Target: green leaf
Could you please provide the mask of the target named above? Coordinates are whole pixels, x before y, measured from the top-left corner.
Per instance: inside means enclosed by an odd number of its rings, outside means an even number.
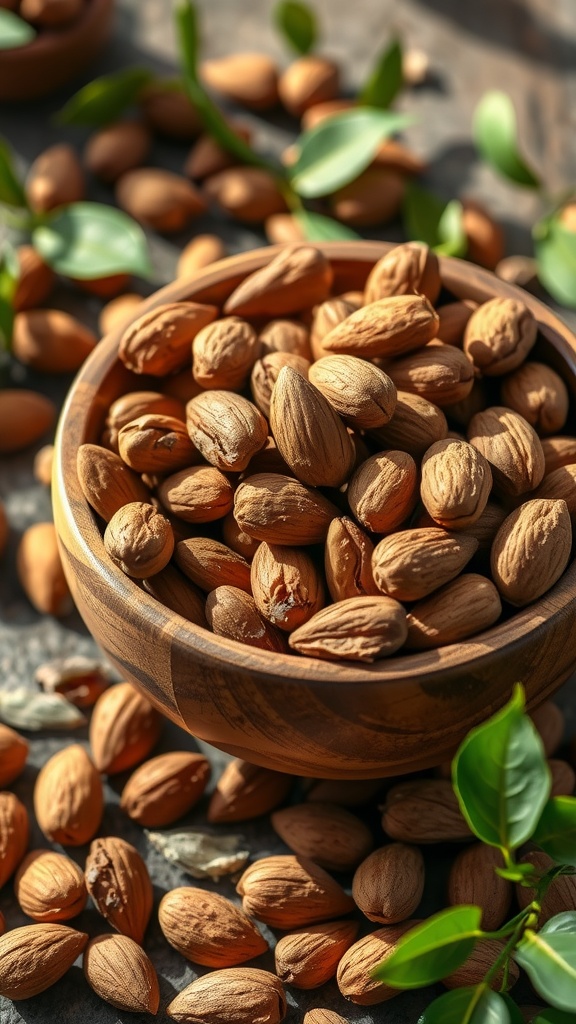
[[[481,154],[495,169],[515,183],[534,188],[540,187],[540,181],[521,156],[518,148],[516,115],[512,101],[506,93],[496,90],[485,93],[476,108],[473,120],[473,134],[476,145]]]
[[[19,180],[14,164],[11,148],[7,141],[0,137],[0,203],[2,203],[20,208],[27,208],[27,202],[24,190]]]
[[[15,250],[6,242],[0,263],[0,350],[9,351],[11,346],[14,317],[13,301],[17,286],[19,275],[19,267],[18,260]]]
[[[78,91],[57,114],[55,119],[58,123],[95,126],[105,125],[118,119],[125,109],[134,103],[144,86],[154,80],[154,75],[149,69],[134,67],[95,79]]]
[[[576,798],[567,796],[552,797],[545,806],[533,836],[534,842],[558,863],[570,865],[576,868]]]
[[[465,256],[467,242],[463,224],[463,211],[461,203],[456,200],[446,202],[414,183],[409,183],[405,195],[403,208],[406,233],[410,239],[424,242],[440,254],[454,256]]]
[[[500,997],[504,1002],[508,1011],[510,1020],[510,1024],[525,1024],[525,1019],[514,999],[507,993],[499,993]]]
[[[463,814],[474,833],[487,844],[509,850],[515,850],[532,836],[550,793],[551,779],[541,740],[530,718],[524,712],[524,691],[518,684],[510,701],[503,709],[482,725],[470,732],[461,745],[452,763],[453,783]]]
[[[465,255],[467,248],[467,239],[464,227],[463,217],[464,213],[462,205],[459,200],[452,200],[446,204],[438,223],[438,242],[434,247],[435,251],[441,255],[460,257]]]
[[[418,1024],[515,1024],[518,1020],[522,1024],[524,1019],[519,1012],[516,1021],[511,1015],[507,1003],[501,995],[492,991],[484,983],[477,986],[455,989],[442,995],[431,1003],[419,1019]]]
[[[383,109],[387,109],[403,86],[402,54],[401,41],[395,37],[379,56],[375,65],[359,95],[359,103],[364,106]]]
[[[203,88],[198,75],[198,61],[200,45],[197,12],[192,0],[183,0],[176,8],[175,17],[176,27],[185,88],[189,98],[196,108],[207,132],[225,149],[241,162],[263,168],[280,177],[282,173],[279,168],[258,156],[249,145],[236,135],[216,105]]]
[[[514,864],[514,867],[506,868],[495,867],[495,873],[504,879],[515,883],[518,882],[521,884],[527,879],[531,878],[534,874],[534,866],[529,863],[524,864]]]
[[[527,930],[513,957],[526,971],[536,991],[554,1007],[561,1010],[573,1010],[576,1005],[576,942],[573,935],[562,931],[547,933]]]
[[[44,224],[36,228],[32,234],[32,242],[42,257],[56,272],[78,279],[93,279],[119,273],[129,273],[148,276],[150,272],[146,238],[138,224],[121,211],[105,205],[87,202],[78,202],[62,208]]]
[[[567,911],[558,914],[548,920],[539,930],[539,934],[564,933],[576,935],[576,911]]]
[[[281,0],[274,9],[274,20],[277,27],[291,47],[300,55],[304,55],[312,51],[317,41],[318,31],[317,21],[314,12],[305,4],[296,0]]]
[[[0,8],[0,50],[9,50],[22,47],[33,41],[36,37],[37,33],[34,27],[14,13],[8,10]]]
[[[550,1008],[546,1008],[541,1010],[531,1024],[576,1024],[576,1012],[572,1013]]]
[[[475,906],[457,906],[437,913],[405,934],[399,941],[393,953],[371,973],[374,978],[392,987],[406,989],[419,988],[440,980],[458,968],[472,952],[477,939],[481,937],[480,925],[482,910]]]
[[[331,218],[302,209],[294,213],[294,218],[300,225],[308,241],[357,240],[361,237],[350,228]]]
[[[533,232],[535,254],[538,265],[538,275],[541,282],[553,297],[561,304],[570,307],[576,307],[576,233],[569,230],[555,217],[535,225]]]
[[[326,120],[297,139],[298,158],[288,171],[294,190],[302,196],[310,198],[327,195],[357,178],[372,161],[381,143],[411,122],[411,118],[405,115],[364,107],[343,112]]]

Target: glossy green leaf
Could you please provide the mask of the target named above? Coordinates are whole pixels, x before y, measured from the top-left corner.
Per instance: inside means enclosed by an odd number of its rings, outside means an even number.
[[[562,931],[547,933],[527,930],[513,957],[526,971],[536,991],[554,1007],[561,1010],[570,1011],[576,1007],[576,943],[574,935]]]
[[[576,1012],[566,1012],[551,1008],[541,1009],[541,1011],[533,1021],[532,1024],[576,1024]]]
[[[419,988],[440,980],[456,970],[473,951],[477,939],[481,936],[480,925],[482,910],[475,906],[457,906],[437,913],[405,934],[399,941],[393,953],[371,973],[374,978],[393,987],[406,989]]]
[[[524,1019],[519,1012],[515,1021],[504,998],[483,984],[477,986],[454,989],[434,1000],[419,1019],[418,1024],[515,1024],[517,1020],[522,1024]]]
[[[511,700],[503,709],[482,725],[471,731],[460,746],[452,765],[454,787],[459,800],[461,810],[472,830],[480,839],[490,845],[512,850],[516,849],[532,836],[549,796],[551,785],[551,778],[541,740],[531,719],[524,712],[524,694],[521,686],[517,685]]]
[[[387,109],[403,86],[402,51],[400,40],[395,37],[379,56],[375,65],[360,93],[359,104],[374,108]]]
[[[0,51],[20,48],[32,42],[36,37],[37,33],[34,27],[14,13],[8,10],[0,8]]]
[[[460,257],[465,255],[467,248],[467,241],[463,219],[464,213],[462,205],[459,200],[452,200],[446,204],[438,223],[438,241],[434,248],[437,253],[441,255]]]
[[[297,139],[298,158],[288,172],[293,187],[297,193],[308,198],[327,195],[357,178],[371,163],[381,143],[411,122],[409,116],[364,107],[345,111],[326,120]]]
[[[576,233],[568,230],[556,217],[536,225],[533,231],[535,254],[538,265],[538,275],[541,282],[553,297],[561,304],[570,307],[576,307]]]
[[[140,226],[123,212],[105,205],[87,202],[80,202],[64,207],[45,223],[34,230],[32,236],[33,244],[45,261],[58,273],[78,279],[92,279],[119,273],[129,273],[148,276],[150,272],[146,238]]]
[[[317,22],[314,12],[305,4],[296,0],[281,0],[274,9],[274,20],[277,27],[293,50],[302,55],[309,53],[315,46],[318,36],[318,29]]]
[[[496,874],[509,881],[522,883],[533,876],[534,872],[534,866],[528,862],[524,864],[516,864],[510,868],[504,868],[496,867],[495,870]]]
[[[19,277],[19,267],[17,255],[14,250],[9,244],[5,243],[4,251],[0,260],[0,350],[9,350],[11,345],[14,317],[13,301]]]
[[[15,167],[11,148],[7,141],[0,137],[0,203],[21,208],[27,208],[27,203],[25,193],[18,176]]]
[[[527,164],[521,155],[518,148],[516,114],[510,97],[504,92],[494,90],[486,93],[480,101],[475,110],[473,122],[473,134],[476,145],[482,156],[498,171],[513,182],[529,187],[539,188],[540,184],[538,177]]]
[[[552,797],[545,806],[533,836],[534,842],[558,863],[570,865],[576,868],[576,798],[567,796]]]
[[[78,91],[56,115],[57,122],[63,124],[87,125],[96,127],[110,123],[118,119],[126,109],[134,103],[145,85],[154,80],[154,75],[149,69],[134,67],[95,79]]]
[[[350,228],[331,218],[302,209],[294,213],[294,218],[300,225],[307,240],[312,241],[357,240],[361,237]]]
[[[576,911],[567,911],[556,915],[549,919],[539,930],[539,934],[566,933],[576,936]]]
[[[525,1019],[517,1004],[509,994],[500,992],[499,994],[507,1008],[510,1020],[510,1024],[525,1024]]]
[[[446,202],[427,190],[414,183],[410,183],[406,190],[403,207],[405,230],[410,239],[424,242],[442,255],[461,256],[465,255],[467,243],[463,225],[463,211],[461,203],[456,200]]]
[[[198,72],[198,64],[200,44],[198,20],[195,4],[190,0],[182,0],[177,7],[175,14],[178,44],[182,66],[184,86],[191,101],[195,106],[207,132],[225,149],[243,163],[261,167],[280,175],[280,169],[258,156],[247,143],[236,135],[216,105],[206,92],[199,79]]]

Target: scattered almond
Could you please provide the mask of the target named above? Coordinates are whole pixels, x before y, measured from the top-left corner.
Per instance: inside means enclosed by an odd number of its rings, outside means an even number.
[[[80,846],[91,840],[100,826],[104,807],[104,801],[101,781],[94,765],[84,748],[77,743],[61,749],[46,761],[37,777],[34,790],[34,807],[39,826],[49,840],[65,845]]]
[[[270,1024],[277,1024],[284,1019],[287,1009],[283,986],[278,978],[269,972],[253,968],[230,968],[205,975],[190,984],[174,998],[166,1009],[168,1016],[183,1024],[189,1024],[194,1020],[208,1024],[255,1024],[258,1020]]]
[[[441,779],[419,779],[397,784],[388,791],[382,817],[382,826],[387,835],[396,840],[409,843],[428,844],[442,842],[452,842],[469,839],[472,834],[460,811],[457,798],[450,781]]]
[[[354,908],[353,900],[329,874],[313,862],[300,856],[280,855],[258,859],[246,869],[238,882],[237,891],[243,898],[243,907],[245,912],[260,919],[273,928],[285,929],[298,928],[347,914]]]
[[[100,773],[115,774],[132,767],[144,759],[150,752],[158,740],[162,725],[162,719],[159,713],[146,698],[130,682],[121,682],[103,693],[95,705],[90,724],[89,738],[95,765]]]
[[[155,828],[170,825],[189,811],[200,799],[208,783],[210,775],[210,764],[202,754],[184,751],[173,751],[148,760],[131,775],[122,792],[120,805],[131,819],[149,828]]]
[[[229,900],[219,894],[188,886],[174,889],[163,896],[158,911],[160,926],[166,939],[176,950],[193,963],[215,968],[232,967],[267,952],[268,944],[258,929],[243,911]]]
[[[352,896],[357,906],[369,920],[386,924],[398,923],[411,917],[421,901],[424,887],[425,875],[424,860],[419,848],[402,843],[391,843],[372,852],[357,868],[352,883]]]
[[[29,821],[26,809],[17,797],[12,792],[0,792],[0,889],[14,872],[23,859],[28,845],[29,835]]]
[[[373,845],[371,833],[361,820],[347,810],[338,806],[316,802],[301,804],[275,811],[271,816],[272,826],[285,843],[297,854],[313,861],[326,869],[339,872],[352,870],[370,851]]]
[[[83,951],[88,941],[88,935],[61,924],[44,923],[24,926],[10,930],[0,938],[0,994],[13,1001],[24,1000],[43,992],[60,979]]]
[[[138,944],[131,938],[125,935],[105,934],[92,938],[85,950],[83,960],[84,974],[89,985],[98,996],[106,1002],[123,1011],[156,1014],[159,1008],[160,996],[158,980],[153,964]]]
[[[85,867],[85,876],[87,889],[98,911],[115,930],[141,944],[153,908],[153,889],[145,863],[136,849],[120,838],[111,836],[94,840],[91,844]]]
[[[60,617],[68,615],[73,610],[73,602],[63,568],[59,552],[55,527],[52,522],[40,522],[28,527],[21,536],[16,555],[16,564],[19,581],[28,599],[38,613]]]
[[[482,928],[486,931],[496,931],[504,922],[509,912],[512,900],[512,884],[495,873],[497,868],[505,867],[501,852],[496,848],[480,843],[476,843],[460,853],[451,866],[448,884],[448,900],[450,905],[454,906],[463,904],[479,906],[482,910]]]
[[[68,920],[78,915],[84,908],[87,898],[83,872],[74,861],[64,855],[48,849],[38,849],[30,852],[24,859],[17,872],[14,884],[16,897],[23,912],[36,921],[41,922],[52,922]]]
[[[29,745],[26,739],[7,725],[0,723],[0,789],[3,789],[13,783],[24,771],[28,755]]]
[[[355,940],[358,932],[358,923],[350,920],[342,920],[308,926],[304,929],[288,933],[277,942],[274,953],[276,972],[283,983],[292,985],[296,988],[307,990],[317,988],[327,983],[336,973],[339,961]]]
[[[207,814],[208,822],[219,823],[251,820],[269,812],[284,801],[293,783],[293,777],[288,775],[255,765],[243,760],[235,759],[226,766],[218,781],[209,803]]]
[[[360,939],[349,948],[340,961],[337,972],[337,983],[341,994],[353,1003],[366,1006],[375,1005],[393,998],[401,993],[399,989],[390,987],[372,978],[371,972],[390,956],[395,949],[398,941],[417,922],[412,921],[381,928]]]

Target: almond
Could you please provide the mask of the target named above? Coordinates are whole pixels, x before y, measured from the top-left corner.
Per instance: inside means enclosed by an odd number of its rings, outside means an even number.
[[[160,998],[158,979],[153,964],[138,944],[127,935],[105,934],[91,939],[84,952],[83,963],[84,974],[89,985],[100,998],[118,1009],[133,1012],[157,1014]]]
[[[116,566],[129,576],[140,579],[152,576],[166,566],[172,555],[174,547],[174,535],[169,522],[160,512],[149,503],[141,502],[134,502],[124,506],[116,512],[108,524],[104,536],[104,546],[109,556]]]
[[[537,487],[544,475],[544,457],[540,441],[535,431],[525,419],[517,413],[502,406],[493,406],[473,416],[468,426],[467,433],[469,442],[482,453],[491,465],[494,481],[498,488],[508,495],[519,496]]]
[[[273,928],[288,929],[302,927],[350,913],[354,906],[353,900],[330,875],[313,862],[299,856],[281,855],[261,858],[247,868],[238,882],[237,891],[243,898],[243,907],[245,912],[260,919]]]
[[[123,327],[133,319],[135,310],[141,305],[143,299],[140,294],[133,292],[126,292],[113,298],[103,306],[100,312],[98,322],[99,329],[102,336],[106,336],[114,331]]]
[[[478,552],[483,554],[489,552],[497,532],[506,517],[506,510],[490,500],[486,505],[484,510],[478,520],[463,530],[458,531],[460,536],[465,536],[473,538],[477,540],[479,545]],[[434,522],[430,518],[430,525]]]
[[[187,176],[198,181],[208,178],[226,169],[238,165],[238,158],[225,148],[210,134],[204,133],[197,138],[188,154],[184,167],[184,171]],[[237,137],[244,142],[249,143],[253,134],[248,125],[227,119],[228,126]],[[209,263],[221,258],[225,255],[223,242],[219,241],[221,253],[207,262]],[[182,276],[179,272],[176,276]]]
[[[131,819],[148,828],[156,828],[169,825],[187,813],[201,799],[210,777],[210,764],[202,754],[184,751],[173,751],[153,758],[144,763],[131,775],[122,792],[120,805]]]
[[[283,983],[292,985],[296,988],[306,990],[317,988],[327,983],[336,973],[339,961],[355,940],[358,932],[358,923],[347,919],[325,923],[310,925],[304,929],[288,933],[279,940],[275,948],[275,962],[276,972]]]
[[[29,821],[26,809],[14,794],[10,792],[1,792],[0,797],[0,888],[5,884],[23,859],[28,845],[29,833]]]
[[[137,850],[119,837],[106,837],[94,840],[91,844],[85,867],[86,886],[96,908],[114,929],[141,944],[153,908],[153,889],[146,866]]]
[[[322,493],[288,476],[277,473],[260,473],[250,477],[237,488],[234,498],[234,515],[241,528],[251,536],[263,541],[293,546],[320,543],[325,539],[331,520],[338,515],[338,510]]]
[[[140,167],[128,171],[121,176],[116,183],[115,196],[118,206],[141,224],[163,233],[171,233],[180,231],[185,228],[190,221],[204,212],[206,205],[204,198],[187,178],[167,170],[153,167]]]
[[[524,288],[528,291],[536,293],[538,289],[538,268],[537,261],[531,257],[519,255],[515,255],[502,258],[495,268],[495,272],[498,277],[507,282],[518,286]]]
[[[20,583],[30,602],[39,613],[59,617],[68,615],[73,610],[73,603],[62,565],[58,547],[56,531],[52,522],[34,524],[26,529],[22,535],[17,550],[17,572]]]
[[[555,878],[541,901],[541,912],[539,918],[540,927],[556,915],[569,911],[576,912],[576,876],[561,875]],[[551,857],[539,850],[532,850],[520,857],[520,863],[532,865],[536,874],[542,876],[546,874],[556,866]],[[536,897],[536,890],[516,884],[515,888],[517,900],[521,910],[525,909]]]
[[[251,586],[256,606],[262,615],[274,625],[289,632],[306,622],[324,605],[325,594],[322,579],[312,560],[306,552],[288,546],[272,545],[262,542],[254,556],[250,572]]]
[[[283,352],[302,357],[307,360],[311,360],[311,353],[308,327],[303,324],[293,320],[285,319],[277,319],[269,322],[259,334],[263,356],[273,352]]]
[[[548,764],[552,778],[552,782],[551,797],[562,796],[572,796],[576,787],[576,774],[569,763],[560,759],[549,759]]]
[[[325,337],[360,307],[341,297],[329,299],[315,307],[311,328],[311,348],[314,359],[319,359],[328,354],[323,345],[323,341]]]
[[[396,246],[376,263],[367,280],[364,293],[365,305],[393,295],[418,294],[423,295],[433,304],[437,301],[441,286],[438,258],[426,244],[418,242],[409,242]]]
[[[453,302],[440,306],[437,310],[439,321],[437,336],[444,344],[461,345],[466,326],[474,310],[478,308],[478,304],[472,300],[467,299]]]
[[[338,806],[316,802],[296,805],[276,811],[271,816],[272,826],[281,838],[296,854],[311,860],[330,871],[351,871],[370,851],[373,845],[371,833],[361,820],[347,810]]]
[[[293,479],[288,466],[280,454],[273,438],[269,436],[265,446],[252,457],[247,470],[242,476],[242,480],[249,480],[252,476],[259,475],[282,475],[287,476]]]
[[[442,587],[426,599],[413,606],[407,617],[408,634],[406,644],[410,650],[425,650],[459,642],[495,624],[502,612],[500,597],[493,583],[481,575],[470,573],[459,577]]]
[[[203,388],[239,391],[244,387],[252,366],[259,354],[260,344],[257,334],[251,325],[239,317],[225,317],[203,328],[195,337],[192,346],[194,379]]]
[[[449,780],[439,779],[418,779],[401,783],[391,787],[387,794],[382,817],[382,827],[390,838],[409,843],[426,844],[461,841],[471,838],[470,829],[461,813],[456,795]]]
[[[460,529],[470,525],[479,519],[487,503],[492,488],[492,475],[489,464],[480,452],[467,442],[447,439],[435,443],[425,453],[421,468],[422,473],[420,491],[422,501],[430,515],[439,525],[449,529]]]
[[[215,968],[232,967],[267,952],[268,944],[254,924],[240,908],[221,895],[198,888],[187,886],[172,890],[164,895],[159,905],[158,914],[161,929],[169,944],[191,962]]]
[[[537,324],[533,314],[521,300],[506,298],[494,298],[481,305],[472,315],[465,329],[464,342],[464,351],[485,376],[499,376],[514,370],[523,362],[535,343],[537,334]]]
[[[398,923],[411,917],[421,901],[424,887],[425,875],[424,860],[419,848],[402,843],[391,843],[372,852],[357,868],[352,883],[352,896],[357,906],[369,920],[386,924]]]
[[[246,559],[223,544],[209,538],[194,537],[179,542],[176,547],[175,558],[177,564],[185,575],[204,591],[209,592],[223,585],[229,585],[251,593],[250,566]]]
[[[152,143],[151,133],[143,123],[136,121],[120,121],[105,126],[90,136],[84,150],[83,158],[85,167],[96,177],[106,183],[112,183],[126,172],[142,165],[147,159]]]
[[[308,108],[304,113],[301,120],[301,127],[302,131],[309,131],[324,121],[336,115],[353,108],[356,106],[355,100],[340,97],[333,99],[319,102]]]
[[[33,919],[40,922],[51,922],[67,920],[77,916],[84,908],[87,898],[83,872],[69,857],[48,849],[38,849],[30,852],[24,859],[17,872],[14,884],[16,897],[23,912]]]
[[[576,463],[559,467],[545,475],[541,483],[533,493],[534,499],[564,500],[566,504],[572,523],[576,526]]]
[[[224,540],[228,547],[248,561],[252,559],[260,543],[256,539],[252,538],[241,529],[237,523],[232,512],[229,512],[222,522],[222,535]]]
[[[332,100],[338,95],[340,82],[339,67],[332,61],[317,54],[307,54],[293,61],[283,73],[278,82],[279,97],[286,110],[295,117],[300,117],[310,107],[320,102]]]
[[[206,621],[204,609],[204,595],[192,584],[182,576],[180,572],[169,563],[161,572],[143,582],[144,589],[164,605],[194,624],[206,627]]]
[[[256,406],[240,395],[225,390],[211,390],[194,397],[187,405],[187,429],[193,444],[207,461],[219,469],[238,472],[245,469],[253,455],[263,447],[268,437],[268,424]]]
[[[352,313],[323,338],[323,347],[330,353],[347,353],[365,358],[377,356],[391,357],[420,348],[435,337],[439,321],[433,307],[426,297],[421,295],[395,295],[371,303]]]
[[[38,824],[48,839],[66,846],[80,846],[92,839],[100,825],[104,807],[102,785],[97,771],[84,748],[77,743],[59,751],[46,761],[37,777],[34,789],[34,806]]]
[[[472,200],[464,200],[462,223],[467,242],[467,255],[469,259],[493,271],[504,255],[505,247],[504,233],[500,224],[494,220],[482,205]]]
[[[233,586],[224,585],[218,587],[209,593],[206,602],[206,615],[209,627],[217,635],[266,650],[285,652],[285,643],[281,633],[260,614],[252,596]]]
[[[361,429],[373,429],[388,423],[394,412],[396,401],[396,388],[389,376],[373,364],[353,356],[335,355],[321,358],[310,367],[309,380],[323,394],[334,410],[353,427]]]
[[[211,175],[204,181],[204,192],[208,199],[216,203],[218,207],[231,217],[239,221],[250,224],[260,224],[270,216],[286,211],[286,202],[275,176],[264,168],[248,166],[233,166]]]
[[[27,999],[46,990],[63,976],[82,952],[88,941],[88,935],[64,925],[43,923],[12,929],[0,938],[0,994],[13,1001]]]
[[[564,571],[570,558],[572,542],[572,531],[568,509],[563,500],[534,499],[523,504],[506,518],[495,537],[491,552],[491,572],[501,594],[508,602],[518,607],[523,607],[540,597],[555,584]]]
[[[400,451],[385,451],[372,456],[362,463],[350,480],[347,491],[348,502],[354,515],[364,527],[376,533],[390,532],[399,526],[412,512],[418,499],[418,471],[413,458],[407,453]]]
[[[148,490],[136,474],[125,465],[119,456],[98,445],[84,444],[79,447],[77,455],[77,470],[79,482],[85,498],[96,512],[107,522],[125,505],[132,502],[146,502],[149,498]]]
[[[341,994],[353,1003],[366,1006],[373,1005],[389,1000],[400,994],[400,990],[389,986],[372,978],[372,972],[393,953],[399,940],[417,922],[411,921],[381,928],[363,937],[348,949],[340,961],[337,972],[337,983]]]
[[[215,306],[192,302],[175,302],[161,305],[144,314],[129,325],[120,339],[118,356],[126,367],[136,373],[164,376],[185,367],[190,360],[191,345],[198,332],[216,318],[218,311]]]
[[[52,146],[42,152],[31,165],[26,180],[25,189],[27,199],[31,209],[36,213],[45,213],[63,205],[83,200],[85,187],[83,171],[75,151],[69,144],[61,143]]]
[[[540,434],[552,434],[563,429],[566,422],[569,408],[569,397],[567,388],[561,377],[550,367],[538,362],[526,362],[503,380],[501,390],[501,398],[504,404],[524,417],[536,430]]]
[[[457,347],[444,344],[438,341],[404,357],[393,361],[387,367],[389,375],[398,389],[407,392],[418,394],[440,406],[452,405],[466,398],[472,389],[474,378],[473,364]]]
[[[346,1020],[334,1011],[321,1008],[315,1008],[307,1011],[303,1019],[303,1024],[347,1024]]]
[[[461,966],[443,979],[443,984],[449,989],[479,985],[485,981],[488,973],[502,954],[505,948],[504,943],[493,939],[480,939],[476,943],[473,951]],[[509,960],[509,971],[506,976],[505,990],[511,988],[518,980],[520,973],[518,966],[514,961]],[[496,991],[501,991],[505,977],[503,963],[488,983],[491,988]]]
[[[283,367],[288,366],[295,372],[306,378],[310,368],[310,364],[308,360],[300,356],[287,352],[272,352],[266,354],[255,362],[251,372],[250,385],[255,403],[264,415],[269,419],[272,393],[279,374]]]
[[[450,905],[471,904],[482,908],[482,928],[486,931],[495,931],[503,924],[507,917],[512,901],[512,884],[497,874],[496,869],[504,867],[503,857],[500,850],[480,843],[476,843],[460,853],[452,865],[448,882],[448,901]]]
[[[394,169],[373,164],[351,182],[338,189],[330,198],[330,208],[334,217],[353,227],[368,227],[386,223],[395,218],[399,212],[404,198],[406,187],[405,175]]]
[[[0,394],[0,455],[11,454],[20,451],[39,440],[54,424],[57,412],[55,404],[48,398],[32,390],[20,389],[1,389]]]
[[[374,581],[380,592],[401,601],[417,601],[429,595],[459,574],[478,549],[478,543],[474,538],[432,527],[400,531],[382,539],[377,545],[372,556],[372,569]]]
[[[253,968],[229,968],[214,974],[208,974],[191,983],[173,999],[165,1011],[169,1017],[184,1024],[196,1021],[205,1024],[255,1024],[258,1020],[269,1024],[277,1024],[284,1019],[286,1012],[286,1001],[283,988],[279,979],[269,972]]]
[[[434,443],[446,437],[448,429],[446,417],[440,408],[418,395],[398,390],[396,404],[392,418],[386,425],[370,431],[370,436],[386,449],[396,449],[407,452],[414,458],[421,458],[426,450]]]
[[[227,764],[217,783],[209,804],[207,814],[208,822],[219,823],[251,820],[269,812],[285,800],[294,780],[292,776],[261,767],[240,759],[236,759]]]
[[[50,488],[52,479],[54,460],[54,447],[51,443],[42,447],[35,453],[33,464],[33,474],[35,479],[45,487]]]
[[[96,703],[90,724],[90,744],[97,769],[110,775],[118,773],[134,766],[148,755],[158,740],[162,725],[162,718],[149,701],[130,682],[122,682],[112,687],[103,694]]]
[[[220,470],[212,466],[199,465],[180,471],[167,478],[158,488],[158,495],[163,506],[171,513],[186,522],[199,523],[210,522],[221,518],[231,511],[234,501],[234,491],[231,483]]]
[[[291,213],[278,213],[267,218],[264,224],[264,230],[267,240],[270,244],[285,244],[300,243],[306,241],[301,225]],[[283,153],[281,158],[283,163],[288,150],[292,151],[295,147],[289,147]],[[294,162],[298,153],[294,152]]]
[[[563,713],[559,707],[551,701],[545,701],[536,708],[530,711],[530,715],[543,743],[545,753],[547,757],[551,757],[562,743],[565,730],[565,722]]]
[[[406,613],[401,604],[391,598],[376,596],[366,596],[347,599],[328,606],[319,612],[290,635],[289,645],[299,653],[328,660],[347,660],[369,662],[391,655],[402,646],[406,639]]]
[[[4,789],[16,780],[22,773],[25,767],[28,755],[29,745],[25,738],[8,726],[0,723],[0,789]]]
[[[55,282],[55,275],[51,268],[44,262],[39,254],[32,245],[22,245],[17,247],[19,274],[15,294],[12,301],[13,309],[18,312],[42,305],[50,294]]]
[[[202,234],[194,236],[181,251],[177,263],[176,274],[178,278],[190,276],[197,271],[226,256],[226,247],[222,239],[215,235],[209,234]]]
[[[165,82],[157,78],[139,92],[138,103],[142,108],[147,122],[154,133],[170,139],[188,141],[195,138],[202,130],[203,124],[198,112],[183,88],[175,87],[174,80]]]
[[[271,316],[278,317],[308,308],[326,299],[332,282],[333,272],[330,263],[320,251],[309,245],[285,247],[265,266],[247,277],[234,291],[225,304],[223,312],[240,316]]]
[[[184,422],[171,416],[152,414],[147,414],[135,418],[120,428],[118,435],[118,447],[121,458],[129,467],[139,473],[171,473],[198,462],[200,458],[189,437]]]
[[[22,0],[20,7],[22,17],[43,27],[57,29],[75,21],[80,18],[83,12],[83,0]]]
[[[80,655],[54,659],[39,666],[35,673],[35,682],[47,693],[61,694],[78,708],[91,707],[102,693],[109,687],[112,677],[108,666],[102,661]]]
[[[541,443],[545,459],[545,472],[546,476],[562,466],[576,464],[576,438],[572,437],[561,436],[557,437],[544,438]]]
[[[203,61],[200,68],[201,77],[209,87],[229,99],[254,110],[265,110],[276,105],[278,98],[277,68],[273,60],[265,54],[239,52],[221,58]]]
[[[32,309],[15,314],[12,344],[14,356],[23,364],[35,370],[45,373],[69,373],[78,369],[96,345],[97,337],[78,320],[62,310],[40,309]]]
[[[371,561],[374,548],[368,537],[350,517],[343,517],[332,520],[326,537],[325,556],[325,571],[328,589],[334,602],[357,596],[378,595],[378,588],[373,578]]]

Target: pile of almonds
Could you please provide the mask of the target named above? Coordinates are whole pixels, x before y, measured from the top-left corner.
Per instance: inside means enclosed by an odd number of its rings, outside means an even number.
[[[361,1006],[377,1005],[400,993],[371,979],[370,970],[390,954],[401,936],[414,924],[426,886],[426,862],[419,845],[469,842],[453,857],[444,898],[447,904],[474,903],[483,909],[483,928],[495,931],[513,911],[514,887],[493,872],[500,862],[498,851],[473,843],[443,768],[428,778],[351,782],[298,779],[236,760],[227,765],[206,802],[211,765],[203,754],[176,750],[149,758],[160,735],[161,717],[141,694],[125,681],[108,689],[108,674],[78,660],[45,666],[37,676],[46,687],[89,705],[95,702],[89,729],[89,749],[79,742],[62,746],[42,767],[34,784],[34,814],[46,842],[29,852],[30,812],[10,789],[26,768],[29,741],[8,726],[0,725],[0,890],[12,877],[17,904],[31,922],[14,928],[0,916],[0,995],[13,1000],[29,999],[58,981],[82,953],[85,981],[100,998],[121,1010],[156,1014],[161,1006],[156,966],[147,952],[147,928],[155,915],[167,944],[190,963],[211,969],[174,996],[165,1011],[173,1020],[201,1024],[277,1024],[287,1012],[286,986],[312,992],[334,979],[343,998]],[[234,880],[240,901],[197,884],[179,884],[156,899],[148,867],[136,847],[118,835],[101,834],[105,792],[103,774],[116,783],[120,772],[125,773],[119,806],[134,823],[155,828],[175,824],[194,809],[217,833],[270,812],[271,825],[290,852],[258,857]],[[573,793],[576,775],[567,761],[552,758],[564,735],[563,716],[550,702],[534,713],[554,777],[554,795]],[[448,988],[477,984],[501,950],[499,942],[485,941],[444,983]],[[563,910],[576,910],[576,881],[564,876],[552,884],[543,906],[543,920]],[[323,1008],[320,994],[304,1018],[305,1024],[346,1024],[346,1018]],[[90,935],[74,926],[89,897],[102,925]],[[384,844],[363,821],[380,793]],[[268,952],[273,939],[274,970],[245,966]],[[549,862],[545,854],[527,849],[523,859],[545,870]],[[519,888],[515,896],[523,907],[532,895]],[[519,979],[513,967],[508,987]],[[73,860],[61,847],[75,851]]]
[[[569,404],[567,387],[554,368],[530,357],[539,329],[531,310],[520,299],[454,300],[443,291],[437,258],[424,244],[397,245],[374,265],[362,292],[332,293],[333,267],[321,252],[310,246],[288,247],[237,287],[222,308],[190,301],[161,305],[135,320],[121,335],[118,356],[133,376],[156,384],[156,390],[134,390],[117,398],[109,409],[100,444],[84,444],[78,451],[78,473],[84,496],[105,523],[104,546],[113,563],[171,609],[220,636],[271,651],[370,662],[401,650],[420,651],[466,640],[545,594],[560,578],[572,556],[572,518],[576,512],[576,440],[563,435]]]

